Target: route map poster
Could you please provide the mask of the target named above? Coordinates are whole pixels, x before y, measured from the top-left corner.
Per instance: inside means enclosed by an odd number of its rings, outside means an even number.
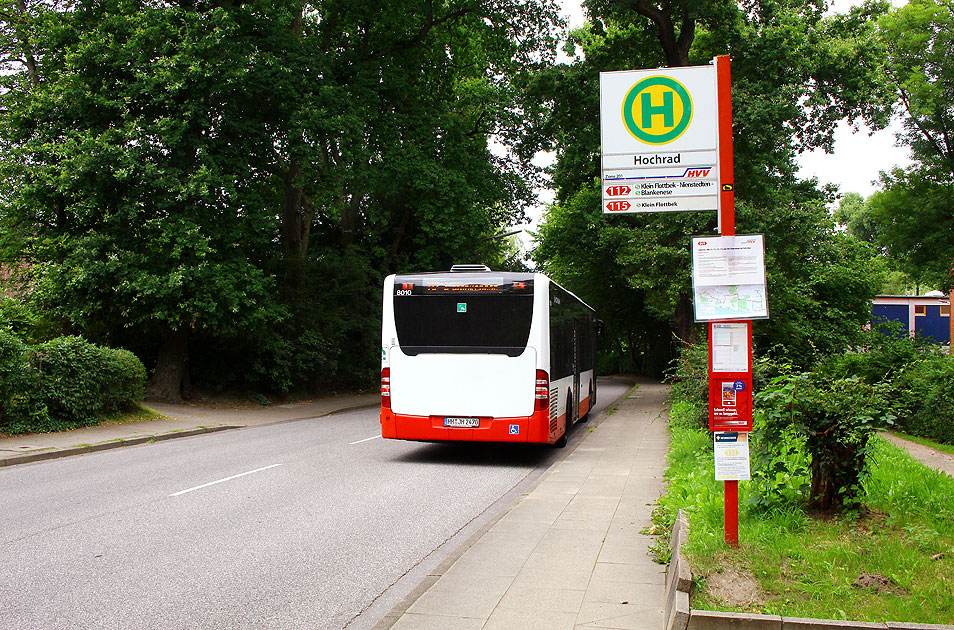
[[[764,239],[762,234],[749,235],[692,237],[692,273],[694,314],[696,322],[742,319],[768,319],[768,309],[765,272]]]

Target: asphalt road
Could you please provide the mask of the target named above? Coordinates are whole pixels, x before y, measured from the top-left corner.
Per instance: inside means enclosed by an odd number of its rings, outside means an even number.
[[[550,447],[412,443],[381,439],[376,409],[199,436],[0,469],[0,629],[148,628],[369,628],[465,539],[503,509],[564,452]],[[601,382],[597,413],[628,389],[622,383]],[[571,433],[571,444],[585,433],[585,423]]]

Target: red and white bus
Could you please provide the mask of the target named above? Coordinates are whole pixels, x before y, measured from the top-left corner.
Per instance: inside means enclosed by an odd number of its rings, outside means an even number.
[[[493,272],[481,265],[455,265],[450,272],[389,275],[384,282],[383,303],[381,392],[382,406],[380,418],[383,438],[428,441],[534,442],[565,446],[568,429],[577,420],[585,420],[596,399],[595,371],[597,322],[594,309],[541,273]]]

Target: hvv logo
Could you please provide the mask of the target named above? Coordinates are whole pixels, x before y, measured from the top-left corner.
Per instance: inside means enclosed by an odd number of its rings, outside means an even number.
[[[683,176],[683,177],[688,178],[704,178],[708,177],[712,169],[711,167],[706,167],[704,168],[696,168],[698,169],[687,168]]]

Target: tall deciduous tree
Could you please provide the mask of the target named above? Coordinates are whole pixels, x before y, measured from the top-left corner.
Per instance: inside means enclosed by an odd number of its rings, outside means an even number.
[[[3,45],[23,60],[2,81],[3,172],[6,191],[2,221],[22,237],[22,252],[33,264],[39,295],[75,329],[103,338],[150,339],[158,354],[152,393],[175,399],[187,377],[188,343],[198,339],[208,348],[266,340],[247,367],[281,388],[304,384],[342,356],[336,346],[372,338],[380,274],[410,265],[432,267],[501,253],[502,243],[488,237],[520,217],[531,196],[527,170],[490,152],[490,139],[520,132],[512,78],[525,66],[551,57],[558,11],[552,1],[482,0],[321,1],[117,0],[29,6],[13,0],[22,17],[4,24]],[[290,358],[297,348],[307,361]],[[335,311],[318,320],[315,311]]]
[[[154,396],[177,399],[186,371],[189,336],[196,330],[232,331],[273,316],[267,299],[274,285],[261,266],[273,222],[259,210],[267,184],[248,161],[236,111],[251,95],[242,63],[254,50],[242,39],[229,37],[240,28],[231,13],[218,7],[196,12],[175,7],[111,2],[77,5],[48,15],[30,37],[39,51],[38,81],[12,86],[4,96],[4,127],[11,148],[4,166],[16,188],[8,210],[27,232],[41,300],[76,328],[108,339],[124,327],[158,339],[158,364],[151,383]]]
[[[885,53],[882,67],[898,100],[904,130],[898,140],[910,147],[914,165],[907,170],[897,169],[883,175],[884,190],[868,199],[872,218],[879,228],[881,243],[906,272],[929,283],[949,289],[954,288],[954,144],[954,59],[951,54],[954,44],[954,8],[948,3],[935,0],[914,0],[883,17],[879,22],[881,39]]]
[[[833,237],[831,222],[818,218],[824,194],[810,182],[798,182],[794,157],[799,150],[832,147],[834,125],[840,119],[865,120],[876,127],[884,124],[889,107],[877,97],[883,82],[876,68],[876,52],[869,44],[874,32],[873,17],[886,10],[881,4],[858,9],[847,15],[824,16],[824,7],[812,2],[675,2],[653,3],[640,0],[594,0],[587,3],[592,24],[574,33],[568,47],[581,53],[575,63],[538,74],[533,86],[542,105],[534,111],[539,122],[525,149],[556,148],[558,160],[553,172],[559,206],[591,187],[599,175],[598,72],[603,71],[707,63],[717,54],[732,54],[736,200],[740,203],[739,231],[766,231],[769,249],[780,239],[790,241],[787,229],[806,229],[797,242],[809,251],[826,242],[837,249],[841,239]],[[630,319],[635,327],[644,318],[674,319],[677,336],[688,341],[692,329],[689,302],[689,236],[714,230],[714,216],[700,213],[596,217],[600,238],[616,241],[618,228],[625,226],[628,244],[616,248],[615,264],[626,269],[630,286],[645,291],[648,309]],[[850,312],[850,327],[857,327],[865,316],[857,308],[821,310],[815,308],[826,292],[824,273],[811,282],[813,297],[797,295],[806,278],[787,271],[784,259],[775,270],[773,318],[792,317],[802,328],[814,318],[825,319],[822,328],[836,330],[843,327],[831,319]],[[845,297],[863,305],[874,289],[864,283],[849,286],[856,291]],[[799,335],[798,358],[806,360],[812,354],[807,330]],[[541,247],[538,263],[548,268],[559,256],[552,248]],[[826,253],[822,258],[856,262],[854,250],[840,254]],[[551,217],[566,211],[570,206],[551,211]]]

